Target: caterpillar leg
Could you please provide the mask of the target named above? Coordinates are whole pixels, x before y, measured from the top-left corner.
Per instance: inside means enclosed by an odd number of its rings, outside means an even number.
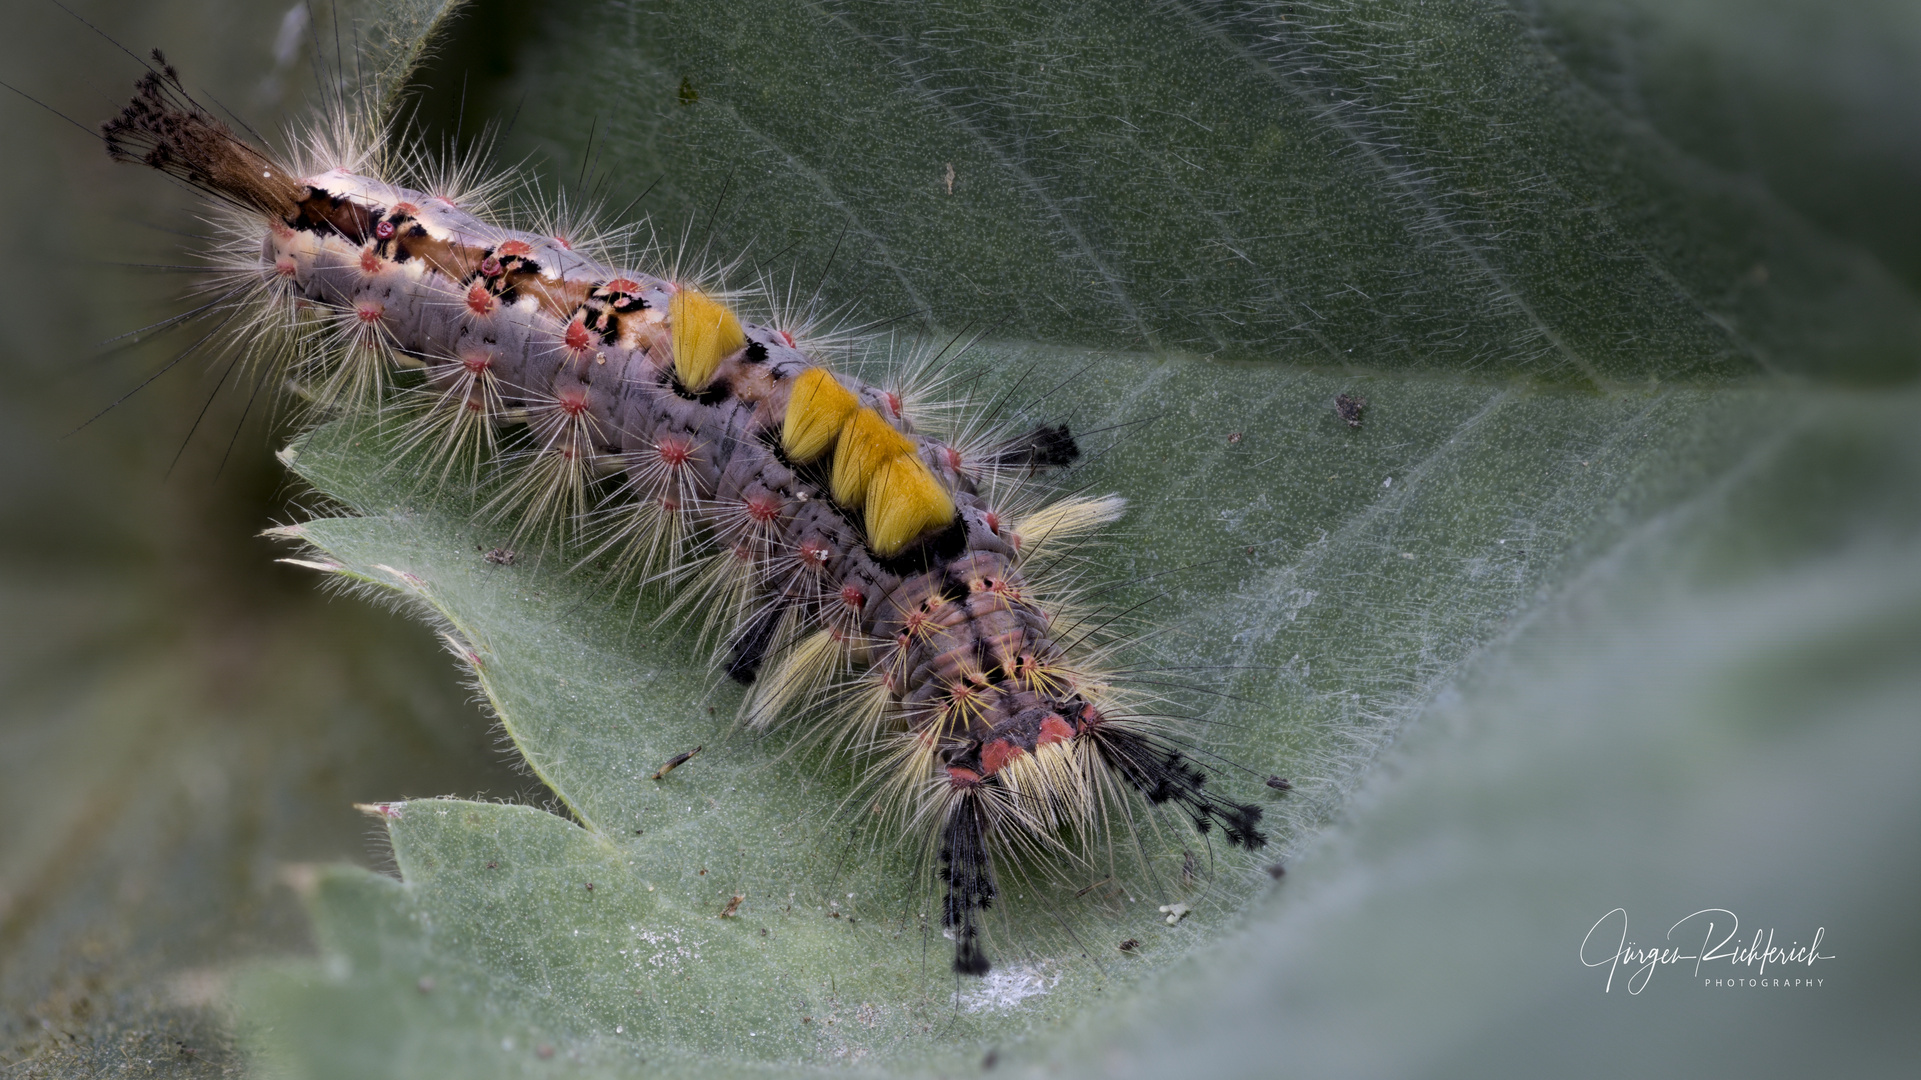
[[[997,894],[986,844],[984,815],[977,796],[968,791],[953,800],[942,829],[941,864],[945,893],[942,924],[953,936],[957,946],[952,968],[960,974],[983,976],[992,968],[980,941],[979,912],[988,908]]]
[[[752,685],[775,642],[782,620],[787,614],[786,606],[776,603],[767,603],[764,608],[746,622],[733,638],[726,670],[728,675],[741,685]]]

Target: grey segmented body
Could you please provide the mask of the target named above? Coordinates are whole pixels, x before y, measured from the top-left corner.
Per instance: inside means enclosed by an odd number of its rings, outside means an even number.
[[[1076,656],[1027,582],[1022,560],[1042,534],[1076,532],[1112,518],[1119,500],[1066,500],[1007,523],[977,482],[987,469],[1071,461],[1071,441],[1063,427],[1009,442],[971,462],[955,446],[913,434],[895,394],[852,378],[827,376],[893,430],[939,488],[927,501],[941,507],[889,551],[843,498],[839,458],[795,460],[791,411],[804,410],[794,388],[816,366],[782,330],[742,323],[698,292],[667,279],[606,266],[555,238],[490,224],[446,199],[336,167],[301,177],[248,146],[186,98],[170,70],[147,77],[129,110],[106,128],[110,152],[166,170],[239,208],[263,226],[255,271],[273,302],[318,310],[338,331],[321,342],[426,369],[428,424],[466,417],[488,429],[525,423],[528,449],[509,459],[503,497],[514,514],[559,505],[564,519],[587,509],[592,487],[617,488],[598,511],[615,521],[601,550],[634,562],[634,549],[659,550],[662,533],[696,537],[709,552],[700,568],[669,552],[687,597],[714,599],[733,677],[758,684],[748,701],[749,722],[765,727],[786,706],[835,710],[888,757],[885,767],[910,820],[934,825],[947,892],[943,923],[957,940],[956,970],[986,972],[976,915],[996,898],[991,851],[1020,833],[1047,846],[1064,830],[1093,830],[1106,792],[1132,788],[1154,803],[1177,803],[1204,833],[1218,824],[1232,843],[1260,846],[1260,808],[1226,801],[1203,789],[1204,775],[1145,718],[1127,715],[1094,660]],[[690,311],[732,325],[696,380],[682,352],[698,336]],[[834,454],[856,456],[851,418]],[[355,362],[323,354],[320,366]]]

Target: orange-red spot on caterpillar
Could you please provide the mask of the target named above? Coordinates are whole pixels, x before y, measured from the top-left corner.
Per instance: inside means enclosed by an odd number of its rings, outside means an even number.
[[[958,450],[950,446],[941,448],[943,460],[950,471],[960,472],[962,464],[962,457]]]
[[[376,301],[362,301],[356,304],[355,313],[359,322],[370,325],[380,322],[384,315],[384,305]]]
[[[564,342],[568,349],[578,352],[585,351],[589,346],[591,338],[583,320],[577,317],[565,327]]]
[[[561,391],[555,396],[559,409],[569,417],[577,417],[588,410],[589,404],[587,392],[583,389],[568,388]]]
[[[559,236],[555,236],[551,238],[555,244],[565,250],[572,251],[571,245],[566,238]]]
[[[981,752],[982,775],[991,776],[1025,753],[1024,749],[1007,739],[998,739],[983,746]]]
[[[477,283],[469,289],[466,298],[466,306],[472,314],[483,317],[492,315],[498,308],[498,299],[483,286]]]
[[[681,506],[680,501],[676,498],[669,496],[663,496],[659,499],[659,503],[663,511],[670,514],[679,512]]]
[[[463,352],[460,361],[465,370],[472,375],[478,376],[487,371],[492,365],[494,358],[491,353],[481,350]]]
[[[865,602],[865,595],[859,587],[850,584],[843,587],[840,592],[840,599],[845,606],[857,610],[863,607]]]
[[[797,348],[794,338],[786,330],[778,330],[777,333],[788,348]]]
[[[902,414],[902,406],[900,396],[896,393],[888,391],[881,395],[882,399],[891,415],[898,420]]]
[[[395,215],[417,216],[420,211],[416,205],[409,202],[402,201],[395,204],[390,211]]]
[[[368,275],[377,274],[382,268],[383,260],[371,245],[362,249],[358,261],[361,272]]]
[[[292,256],[281,256],[276,259],[274,268],[276,274],[282,277],[291,278],[297,276],[297,264]]]
[[[817,567],[824,566],[830,557],[830,550],[824,542],[818,539],[810,539],[802,542],[798,548],[803,561],[809,565]]]
[[[292,227],[281,221],[276,220],[271,222],[269,226],[271,235],[284,242],[292,239],[295,234]]]
[[[524,257],[532,254],[533,248],[528,244],[517,239],[503,242],[497,249],[499,255],[507,257]]]
[[[1045,746],[1070,740],[1075,736],[1075,730],[1065,719],[1056,714],[1051,714],[1042,720],[1036,746]]]
[[[643,290],[640,284],[630,279],[622,278],[614,278],[605,283],[604,287],[609,291],[627,293],[637,293]]]
[[[692,455],[693,449],[691,442],[677,438],[664,438],[655,445],[656,452],[662,463],[674,468],[684,466]]]
[[[989,511],[984,514],[984,520],[989,530],[998,535],[1000,532],[1001,521],[999,515],[995,512]]]
[[[965,768],[950,765],[947,770],[950,786],[956,789],[962,789],[971,788],[978,785],[982,779],[981,774]]]
[[[777,519],[784,503],[778,496],[764,492],[748,497],[744,502],[746,512],[753,521],[762,524],[767,524]]]

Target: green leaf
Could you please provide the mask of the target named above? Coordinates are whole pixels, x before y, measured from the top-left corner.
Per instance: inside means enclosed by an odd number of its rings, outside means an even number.
[[[384,805],[401,883],[340,869],[314,883],[323,960],[259,973],[241,999],[266,1059],[306,1075],[542,1072],[569,1064],[612,1075],[842,1065],[955,1072],[993,1050],[1075,1071],[1167,1072],[1193,1061],[1255,1074],[1278,1059],[1363,1071],[1459,1071],[1605,1040],[1573,960],[1582,931],[1626,891],[1650,924],[1704,906],[1767,902],[1781,925],[1853,916],[1865,950],[1887,914],[1812,884],[1782,900],[1713,852],[1733,842],[1761,851],[1754,823],[1710,818],[1716,796],[1759,812],[1759,796],[1702,778],[1719,759],[1788,783],[1784,761],[1818,709],[1838,708],[1798,817],[1767,833],[1809,840],[1860,820],[1835,808],[1851,786],[1898,820],[1911,741],[1887,720],[1913,687],[1902,669],[1916,615],[1914,393],[1798,389],[1766,375],[1900,382],[1914,375],[1917,307],[1909,285],[1841,232],[1811,226],[1793,204],[1652,132],[1579,79],[1580,25],[1467,2],[1297,8],[1057,5],[1021,8],[671,4],[480,14],[429,81],[449,94],[461,55],[506,57],[507,74],[472,90],[468,118],[522,111],[505,149],[550,148],[564,177],[590,159],[636,191],[661,174],[654,204],[692,263],[721,252],[806,294],[837,246],[827,295],[880,317],[918,310],[940,325],[989,324],[1001,339],[974,356],[990,390],[1025,380],[1101,451],[1075,482],[1128,495],[1136,509],[1095,563],[1145,615],[1144,655],[1171,669],[1206,668],[1197,737],[1224,758],[1299,785],[1269,804],[1277,852],[1304,855],[1283,885],[1219,851],[1184,885],[1181,833],[1143,829],[1147,868],[1122,881],[1035,881],[1000,910],[995,946],[1030,996],[949,982],[910,851],[849,835],[851,777],[792,737],[730,734],[731,695],[656,608],[552,557],[498,567],[481,554],[505,539],[458,497],[418,492],[379,427],[329,426],[295,448],[299,474],[356,513],[302,529],[340,570],[439,621],[558,811],[433,799]],[[1819,1006],[1823,1044],[1893,1061],[1889,1036],[1837,1019],[1886,981],[1873,971]],[[1838,881],[1868,881],[1876,846],[1860,839],[1826,862]],[[1630,1024],[1679,1045],[1699,998]],[[1426,983],[1396,993],[1401,962],[1456,925],[1467,931],[1405,968]],[[1804,653],[1844,659],[1850,680],[1782,662]],[[1725,1038],[1764,1033],[1763,1020],[1707,1013]],[[1332,412],[1341,391],[1369,399],[1359,430]],[[658,782],[652,771],[695,745],[703,754]],[[1178,900],[1195,912],[1171,927],[1155,909]],[[1647,843],[1649,870],[1611,874]],[[1420,991],[1455,972],[1464,991]]]

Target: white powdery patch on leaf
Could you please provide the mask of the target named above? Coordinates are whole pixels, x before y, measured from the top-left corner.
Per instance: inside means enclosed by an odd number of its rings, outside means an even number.
[[[1013,965],[992,970],[982,978],[977,989],[956,996],[957,1006],[970,1013],[1011,1011],[1028,998],[1045,994],[1061,980],[1061,973],[1044,965]]]

